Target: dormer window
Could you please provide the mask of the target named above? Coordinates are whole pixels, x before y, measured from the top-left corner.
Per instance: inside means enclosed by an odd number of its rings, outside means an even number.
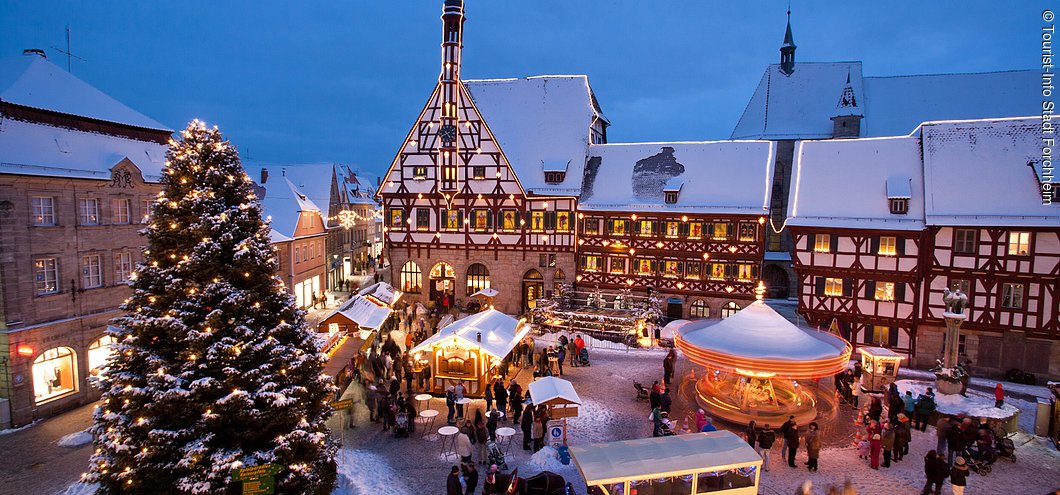
[[[545,182],[551,184],[562,183],[565,178],[565,172],[557,172],[545,172]]]
[[[667,204],[676,204],[678,201],[680,192],[683,186],[683,180],[678,178],[671,178],[663,185],[664,201]]]
[[[542,163],[542,167],[544,174],[545,182],[549,184],[558,184],[563,182],[571,160],[555,159],[557,160],[544,160]]]
[[[908,206],[909,198],[891,198],[889,201],[890,214],[902,214],[908,214]]]
[[[664,199],[665,203],[670,204],[676,204],[678,200],[679,193],[676,191],[669,192],[664,192]]]

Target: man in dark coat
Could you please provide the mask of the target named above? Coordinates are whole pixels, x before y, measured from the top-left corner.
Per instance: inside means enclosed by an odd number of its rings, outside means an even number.
[[[769,456],[772,446],[775,441],[775,433],[769,424],[765,424],[762,430],[758,436],[758,451],[763,460],[763,471],[769,471]]]
[[[522,414],[521,427],[523,435],[523,450],[527,451],[531,450],[532,432],[533,424],[534,422],[532,410],[529,410]]]
[[[464,490],[459,467],[457,466],[453,466],[450,473],[447,478],[446,485],[446,495],[464,495]]]
[[[674,349],[670,349],[663,361],[664,380],[663,380],[664,384],[669,385],[671,381],[673,375],[676,358],[676,354]]]
[[[668,414],[671,412],[672,400],[669,394],[669,388],[664,388],[662,393],[660,396],[660,407],[661,411]]]
[[[659,390],[658,381],[656,381],[653,386],[649,395],[649,402],[650,408],[654,410],[657,407],[661,407],[661,395]]]
[[[493,393],[494,399],[497,405],[497,409],[503,412],[508,409],[508,392],[501,380],[497,380],[493,386]]]
[[[959,423],[955,421],[951,421],[949,429],[946,433],[946,437],[948,453],[948,465],[952,463],[955,456],[962,454],[965,447],[964,438]]]
[[[793,418],[790,422],[790,428],[784,433],[785,437],[785,443],[787,447],[787,455],[788,465],[791,467],[797,467],[795,464],[795,458],[800,442],[799,435],[796,422]]]
[[[520,420],[523,408],[522,400],[523,400],[522,388],[513,378],[508,389],[508,399],[510,406],[512,423],[514,424]]]

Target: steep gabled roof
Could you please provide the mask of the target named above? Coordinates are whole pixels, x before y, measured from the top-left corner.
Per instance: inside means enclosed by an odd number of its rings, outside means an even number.
[[[294,238],[301,212],[315,212],[319,214],[325,213],[319,206],[286,177],[281,176],[275,177],[270,174],[270,178],[264,186],[265,192],[260,201],[265,215],[271,220],[271,227],[275,232],[273,243],[278,239],[285,240],[289,238]],[[279,238],[275,234],[279,234]]]
[[[766,70],[731,136],[732,139],[769,139],[773,140],[830,138],[833,130],[831,118],[836,108],[836,104],[845,87],[848,73],[850,77],[850,85],[856,99],[863,102],[861,62],[844,62],[824,63],[802,62],[796,64],[794,72],[789,75],[783,74],[779,64],[769,65]]]
[[[164,125],[130,108],[43,58],[35,55],[0,58],[0,100],[17,105],[147,129],[173,132]]]
[[[576,195],[580,193],[582,174],[589,142],[589,129],[596,119],[607,121],[597,105],[586,76],[581,75],[565,76],[541,76],[513,79],[467,80],[464,84],[518,177],[524,189],[535,194]],[[558,184],[545,183],[544,177],[545,167],[557,163],[568,163],[565,180]]]

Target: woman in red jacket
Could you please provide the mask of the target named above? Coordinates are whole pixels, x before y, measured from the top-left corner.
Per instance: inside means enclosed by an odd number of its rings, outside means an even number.
[[[999,408],[1003,407],[1004,401],[1004,392],[1001,383],[997,383],[995,387],[994,393],[996,401],[995,402],[995,407]]]

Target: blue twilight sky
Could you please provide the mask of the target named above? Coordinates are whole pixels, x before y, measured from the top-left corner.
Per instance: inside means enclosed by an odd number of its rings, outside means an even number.
[[[0,56],[18,56],[23,48],[44,48],[55,63],[65,66],[66,58],[51,47],[65,47],[64,26],[71,25],[74,52],[87,61],[74,60],[73,73],[142,113],[178,130],[194,117],[218,125],[251,161],[272,163],[343,162],[377,174],[385,170],[436,81],[439,70],[440,0],[232,1],[0,0]],[[608,134],[611,142],[727,139],[768,63],[778,62],[787,1],[466,0],[464,78],[492,78],[550,74],[586,74],[612,126]],[[866,76],[1003,70],[1039,67],[1042,2],[957,1],[899,2],[794,2],[792,19],[797,61],[862,60]]]

